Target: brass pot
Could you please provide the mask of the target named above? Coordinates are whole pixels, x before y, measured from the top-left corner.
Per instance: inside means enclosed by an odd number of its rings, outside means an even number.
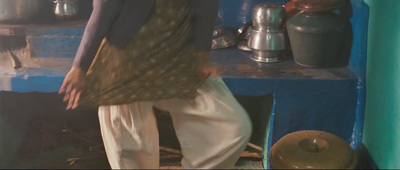
[[[358,162],[358,158],[355,151],[351,148],[349,144],[340,137],[330,133],[316,130],[304,130],[290,133],[281,138],[278,142],[273,145],[269,153],[269,160],[270,164],[273,169],[355,169]]]

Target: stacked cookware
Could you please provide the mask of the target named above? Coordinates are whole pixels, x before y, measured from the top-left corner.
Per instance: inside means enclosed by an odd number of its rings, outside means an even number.
[[[255,6],[252,13],[252,19],[253,26],[249,28],[250,32],[248,40],[248,46],[253,52],[251,56],[252,59],[258,62],[264,62],[268,63],[273,62],[278,62],[284,60],[285,49],[286,50],[288,46],[288,41],[286,31],[284,28],[284,26],[286,19],[286,11],[284,7],[280,4],[276,3],[262,3]]]

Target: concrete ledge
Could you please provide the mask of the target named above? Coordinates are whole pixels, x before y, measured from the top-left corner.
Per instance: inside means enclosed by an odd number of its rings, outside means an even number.
[[[14,69],[10,58],[7,53],[0,53],[0,91],[25,92],[57,92],[62,83],[65,76],[69,70],[72,64],[72,59],[62,59],[42,58],[30,57],[29,52],[25,49],[20,49],[22,50],[11,51],[17,58],[20,62],[23,68]]]
[[[44,27],[28,29],[26,33],[27,37],[26,39],[28,44],[28,48],[32,57],[45,58],[69,59],[73,59],[79,46],[84,30],[85,24],[79,22],[74,28],[73,26],[67,27]]]
[[[46,58],[70,59],[74,58],[82,38],[81,36],[60,36],[55,35],[51,36],[27,36],[27,41],[31,57]]]
[[[78,21],[59,22],[55,22],[46,24],[8,25],[0,24],[0,35],[15,35],[26,36],[26,40],[28,44],[29,51],[32,57],[44,58],[67,59],[71,59],[74,57],[81,40],[87,21],[85,20],[76,20]]]

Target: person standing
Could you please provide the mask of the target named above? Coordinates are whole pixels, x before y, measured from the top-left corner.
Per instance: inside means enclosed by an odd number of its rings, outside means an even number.
[[[93,0],[93,10],[86,27],[72,67],[66,76],[59,92],[60,94],[65,93],[64,101],[68,102],[67,110],[74,109],[81,105],[94,106],[99,108],[98,112],[102,136],[108,160],[112,169],[159,169],[159,143],[157,126],[154,114],[153,107],[170,112],[176,133],[181,146],[183,156],[182,163],[183,168],[205,168],[209,169],[232,168],[247,145],[251,132],[251,122],[246,112],[234,97],[220,77],[223,67],[210,64],[210,54],[213,24],[216,18],[219,0]]]

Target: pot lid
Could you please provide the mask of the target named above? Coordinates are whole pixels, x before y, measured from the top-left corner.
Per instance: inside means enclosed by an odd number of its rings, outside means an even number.
[[[295,30],[300,32],[315,33],[332,33],[333,31],[338,32],[343,31],[347,25],[348,24],[347,20],[341,17],[340,17],[332,12],[324,12],[320,13],[308,12],[302,12],[290,18],[287,22],[287,26],[288,30]]]
[[[327,132],[311,130],[304,130],[291,133],[281,138],[271,149],[269,155],[269,159],[270,163],[273,168],[281,169],[354,169],[357,164],[357,156],[349,144],[339,137]]]
[[[297,0],[295,3],[296,8],[303,11],[314,12],[320,12],[333,10],[339,8],[345,4],[345,0]]]

